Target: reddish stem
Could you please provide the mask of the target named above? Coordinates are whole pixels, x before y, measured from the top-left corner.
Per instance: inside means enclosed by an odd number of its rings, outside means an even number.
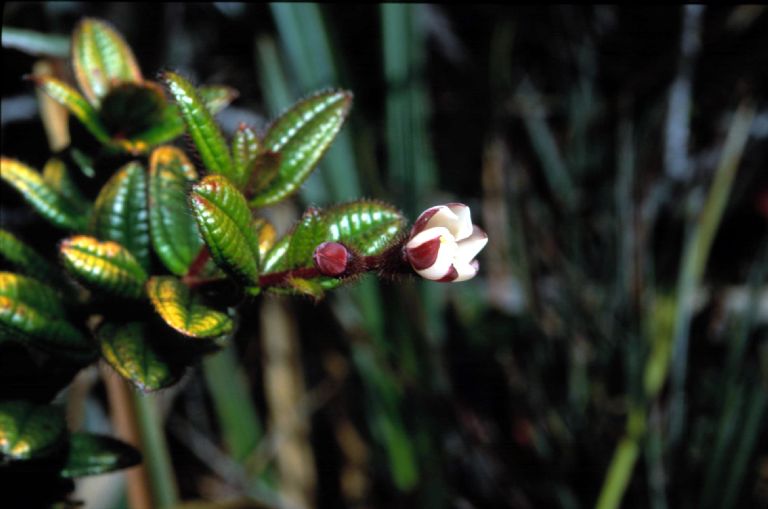
[[[259,286],[263,287],[284,285],[290,278],[309,278],[318,277],[322,275],[316,267],[306,267],[264,274],[259,277]]]
[[[203,246],[198,253],[193,261],[190,265],[187,273],[184,279],[191,279],[196,277],[203,269],[205,265],[210,258],[210,253],[205,245]]]

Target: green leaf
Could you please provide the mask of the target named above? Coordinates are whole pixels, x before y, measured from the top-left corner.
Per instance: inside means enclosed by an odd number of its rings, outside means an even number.
[[[280,201],[298,190],[300,186],[308,177],[336,136],[341,128],[351,107],[352,93],[345,91],[327,91],[312,96],[299,102],[275,121],[270,127],[264,137],[262,151],[280,153],[282,157],[278,174],[270,186],[250,201],[253,206],[264,206]]]
[[[33,76],[32,78],[39,88],[57,102],[62,105],[84,125],[87,129],[100,143],[111,144],[110,136],[100,119],[97,111],[80,93],[62,81],[49,76]]]
[[[74,147],[70,146],[72,159],[78,167],[83,175],[89,178],[93,178],[95,176],[95,172],[93,158],[89,156],[82,151]]]
[[[4,296],[33,308],[38,309],[46,315],[53,318],[65,318],[65,313],[64,308],[58,295],[53,289],[35,279],[8,272],[0,272],[0,296]]]
[[[103,187],[95,202],[94,211],[91,217],[90,232],[102,240],[112,240],[128,249],[145,270],[149,269],[150,259],[149,246],[150,242],[149,227],[149,214],[147,208],[147,178],[145,170],[140,163],[133,161],[125,165],[116,172]]]
[[[102,99],[116,83],[131,82],[142,82],[142,76],[132,51],[118,32],[106,22],[90,18],[85,18],[78,24],[73,33],[72,40],[72,60],[75,76],[81,89],[92,104],[98,105]]]
[[[259,151],[260,145],[260,141],[255,131],[250,127],[242,123],[236,132],[232,141],[232,153],[235,177],[233,180],[238,188],[243,188],[247,182],[250,173]]]
[[[291,234],[289,233],[284,236],[271,247],[263,258],[262,269],[262,273],[267,273],[279,271],[284,265],[285,256],[291,244]]]
[[[247,283],[255,280],[258,276],[259,257],[258,239],[252,225],[251,212],[242,194],[224,176],[210,175],[194,186],[190,197],[191,205],[201,233],[214,261],[226,272]]]
[[[111,241],[100,242],[92,236],[77,235],[64,240],[59,247],[63,264],[71,274],[87,286],[123,297],[140,298],[143,294],[143,286],[147,279],[147,274],[131,253],[118,243]]]
[[[38,253],[7,230],[0,229],[0,257],[6,260],[15,268],[21,272],[47,282],[56,283],[62,282],[59,270],[54,268],[51,264]]]
[[[39,173],[25,164],[13,159],[2,157],[0,161],[0,177],[14,187],[33,208],[45,218],[58,227],[66,229],[76,230],[85,228],[86,217],[66,199],[47,184]]]
[[[280,171],[281,167],[282,155],[279,153],[267,152],[259,154],[250,167],[248,182],[246,186],[246,192],[248,196],[257,196],[266,189],[275,179]]]
[[[343,243],[360,254],[367,256],[378,254],[391,244],[401,232],[406,223],[405,217],[394,207],[385,203],[369,200],[360,200],[343,204],[337,205],[326,210],[323,214],[328,231],[328,236],[326,240]]]
[[[290,244],[284,259],[285,268],[293,268],[313,265],[312,258],[315,248],[320,244],[325,241],[328,234],[324,219],[321,215],[318,209],[310,208],[305,212],[293,231]]]
[[[135,466],[141,462],[141,454],[133,447],[112,437],[88,433],[77,432],[70,435],[68,455],[65,464],[61,472],[62,477],[71,478],[102,474]]]
[[[264,264],[264,273],[295,268],[312,266],[312,256],[317,245],[326,241],[340,242],[361,255],[368,256],[380,253],[396,239],[405,225],[405,220],[398,210],[387,204],[374,201],[362,200],[334,206],[322,211],[311,209],[307,211],[292,232],[278,242],[267,255]]]
[[[146,153],[152,147],[166,143],[176,138],[184,133],[184,124],[179,114],[178,110],[174,105],[166,103],[165,107],[159,120],[153,125],[141,133],[134,135],[131,139],[123,140],[115,140],[115,144],[125,151],[137,155]]]
[[[239,96],[239,92],[233,88],[223,85],[210,85],[199,87],[198,92],[203,102],[212,115],[215,115],[226,107]]]
[[[1,401],[0,406],[0,465],[5,460],[16,461],[43,458],[56,452],[66,444],[67,432],[66,425],[63,413],[59,408],[49,405],[39,405],[26,401]]]
[[[171,385],[179,379],[179,372],[158,349],[156,344],[147,336],[145,324],[138,322],[131,322],[124,324],[105,323],[98,329],[96,334],[100,344],[103,357],[118,373],[141,390],[147,392],[158,390]]]
[[[16,341],[30,348],[36,348],[57,355],[63,356],[76,363],[85,363],[92,360],[94,352],[90,341],[77,329],[67,321],[61,300],[52,289],[34,279],[11,273],[0,272],[0,339]]]
[[[164,80],[180,111],[188,132],[198,150],[204,165],[210,172],[235,178],[231,156],[223,135],[208,109],[193,86],[185,79],[173,72],[165,72]]]
[[[172,146],[163,146],[155,149],[150,158],[149,194],[150,231],[154,249],[160,259],[171,272],[180,276],[184,275],[203,245],[195,220],[190,212],[187,196],[191,183],[197,180],[197,174],[193,165],[182,151]]]
[[[152,127],[162,122],[167,105],[163,90],[158,84],[150,82],[142,83],[124,83],[112,88],[102,101],[99,114],[103,124],[112,137],[117,140],[129,139],[146,131]]]
[[[324,288],[318,281],[314,280],[299,278],[288,278],[288,284],[292,290],[300,294],[308,296],[312,298],[316,301],[319,301],[324,295]]]
[[[65,58],[69,56],[70,48],[69,36],[52,35],[29,30],[8,27],[2,26],[2,46],[5,48],[13,48],[28,54],[36,56],[49,56],[61,58]]]
[[[90,213],[90,204],[83,196],[70,177],[65,164],[59,158],[51,158],[46,163],[43,169],[43,179],[45,183],[66,200],[73,208],[77,208],[81,214],[86,215]]]
[[[155,309],[161,317],[168,325],[184,335],[199,338],[211,338],[220,336],[231,331],[233,326],[232,320],[225,314],[204,305],[199,297],[192,294],[189,289],[176,278],[169,276],[156,276],[149,279],[147,286],[147,293]]]

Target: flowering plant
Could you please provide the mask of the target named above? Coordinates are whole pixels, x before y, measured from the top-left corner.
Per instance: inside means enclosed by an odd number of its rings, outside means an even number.
[[[373,271],[384,275],[414,271],[430,280],[463,281],[477,274],[475,256],[487,241],[485,234],[471,223],[468,207],[458,204],[434,207],[423,213],[407,238],[404,234],[406,220],[393,205],[363,199],[321,209],[309,208],[293,228],[280,237],[261,209],[280,202],[297,192],[338,134],[351,108],[352,93],[342,90],[326,90],[301,100],[260,133],[244,123],[228,141],[212,116],[237,96],[227,87],[197,88],[179,74],[167,70],[159,78],[164,87],[143,80],[130,48],[113,28],[100,20],[84,19],[72,35],[73,67],[80,90],[53,76],[36,76],[33,83],[82,123],[101,147],[90,179],[105,181],[94,196],[80,190],[65,153],[53,155],[41,172],[16,158],[0,158],[0,176],[41,216],[64,233],[53,263],[24,242],[24,233],[0,230],[0,349],[15,348],[33,357],[46,381],[34,395],[25,395],[25,383],[7,385],[0,401],[0,467],[16,473],[39,461],[57,481],[125,468],[141,461],[133,447],[109,437],[67,432],[62,409],[46,403],[82,368],[101,358],[140,392],[154,392],[177,383],[186,368],[232,339],[236,331],[240,309],[252,297],[265,292],[309,295],[316,299],[362,272]],[[185,131],[193,143],[193,156],[168,143]],[[132,158],[112,167],[114,157]]]

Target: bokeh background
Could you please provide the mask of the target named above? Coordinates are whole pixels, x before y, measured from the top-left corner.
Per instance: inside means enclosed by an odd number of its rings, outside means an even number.
[[[262,298],[231,346],[203,365],[192,368],[181,384],[159,395],[172,470],[171,498],[187,507],[392,508],[768,507],[768,63],[768,9],[762,6],[543,7],[389,4],[377,5],[12,2],[3,5],[3,25],[66,37],[83,15],[111,21],[131,45],[146,77],[168,68],[180,71],[196,84],[223,83],[240,90],[239,99],[217,117],[228,134],[242,121],[260,127],[304,95],[328,87],[348,88],[356,94],[352,114],[337,142],[292,204],[273,212],[273,220],[284,230],[305,206],[368,196],[392,202],[412,220],[428,205],[463,201],[490,236],[478,278],[461,284],[365,279],[317,304],[303,299]],[[12,47],[3,37],[2,153],[41,167],[49,155],[32,85],[22,80],[38,59]],[[71,427],[122,435],[114,374],[96,366],[83,372],[57,400],[67,406]],[[121,473],[80,480],[73,498],[98,508],[138,507],[131,494],[153,480]],[[2,225],[46,245],[46,229],[11,190],[1,187]]]

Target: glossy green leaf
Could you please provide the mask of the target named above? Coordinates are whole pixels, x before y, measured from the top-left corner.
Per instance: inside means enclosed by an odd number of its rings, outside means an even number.
[[[199,87],[198,92],[203,102],[212,115],[214,115],[221,111],[234,101],[239,95],[238,91],[231,87],[223,85],[209,85]]]
[[[145,270],[149,269],[150,255],[149,214],[147,208],[147,178],[145,170],[140,163],[133,161],[120,168],[103,187],[96,200],[90,226],[91,233],[101,240],[112,240],[129,250]]]
[[[169,142],[183,134],[185,129],[185,125],[178,108],[173,104],[166,102],[161,115],[154,123],[145,130],[133,136],[129,139],[113,140],[113,144],[125,151],[137,155],[146,153],[153,147]],[[199,88],[201,99],[212,114],[216,114],[237,96],[237,92],[229,87],[216,85]]]
[[[56,268],[52,265],[36,251],[27,245],[7,230],[0,229],[0,258],[4,259],[20,272],[43,281],[57,283],[61,282],[60,270]]]
[[[155,391],[171,385],[179,379],[179,372],[158,349],[156,343],[148,337],[146,326],[140,322],[131,322],[123,324],[106,323],[99,328],[96,334],[100,344],[102,355],[107,362],[122,376],[144,392]]]
[[[9,272],[0,272],[0,296],[4,296],[33,308],[38,309],[43,312],[48,316],[54,318],[65,318],[65,313],[64,308],[58,295],[53,289],[33,278]]]
[[[36,76],[32,78],[40,89],[57,102],[62,105],[85,126],[90,133],[99,141],[106,144],[111,142],[109,133],[102,123],[97,111],[80,93],[62,81],[49,76]]]
[[[179,280],[170,276],[156,276],[149,279],[147,286],[147,293],[155,309],[161,317],[168,325],[184,335],[199,338],[211,338],[220,336],[231,331],[233,326],[232,320],[225,314],[207,306],[196,296]]]
[[[69,37],[58,35],[53,35],[34,31],[2,26],[2,47],[7,48],[13,48],[28,54],[38,56],[51,56],[61,58],[65,58],[69,56],[70,48],[70,42]]]
[[[129,139],[144,132],[163,121],[163,116],[167,107],[166,99],[163,90],[158,84],[150,82],[142,83],[124,83],[112,88],[102,101],[99,113],[103,125],[114,139],[119,140],[128,138]]]
[[[196,90],[186,79],[173,72],[165,72],[164,80],[180,111],[188,132],[196,147],[206,168],[212,173],[234,177],[234,172],[232,160],[229,149],[221,132],[212,115]]]
[[[254,130],[245,124],[241,124],[236,132],[232,141],[232,153],[235,177],[233,181],[238,187],[242,189],[248,181],[248,178],[259,151],[260,145],[260,139]]]
[[[258,155],[250,167],[248,174],[248,181],[246,187],[246,192],[248,196],[258,196],[273,182],[280,172],[282,157],[281,153],[266,152]]]
[[[125,248],[116,242],[110,241],[101,242],[91,236],[77,235],[64,240],[59,247],[63,264],[72,275],[87,286],[123,297],[138,298],[143,295],[143,286],[147,279],[147,274],[132,254]]]
[[[66,478],[74,478],[102,474],[135,466],[141,462],[141,455],[138,450],[122,441],[111,437],[89,433],[76,432],[70,435],[68,452],[65,465],[61,471],[61,475]]]
[[[19,342],[28,347],[42,350],[65,357],[74,362],[87,362],[93,358],[93,348],[89,340],[77,329],[67,321],[61,299],[52,289],[34,279],[11,273],[0,272],[0,338]]]
[[[86,218],[80,210],[46,183],[41,174],[30,167],[16,160],[3,157],[0,161],[0,177],[14,187],[34,209],[50,222],[61,228],[76,230],[85,228]]]
[[[44,182],[83,214],[88,214],[90,210],[90,205],[72,180],[65,164],[59,158],[51,158],[45,164],[42,175]]]
[[[291,234],[289,233],[284,236],[273,245],[262,259],[262,272],[267,273],[279,271],[284,265],[285,256],[291,244]]]
[[[312,210],[307,211],[293,231],[275,245],[265,259],[263,272],[271,272],[299,267],[308,267],[312,265],[312,255],[316,246],[325,241],[341,242],[359,254],[368,256],[380,253],[396,239],[405,225],[405,220],[398,210],[391,206],[380,202],[361,200],[331,207],[322,211]]]
[[[285,268],[292,268],[312,265],[312,256],[316,247],[320,244],[325,241],[328,234],[324,223],[324,219],[318,209],[310,209],[305,212],[293,231],[290,244],[284,259]]]
[[[191,205],[201,233],[215,262],[225,271],[245,282],[252,282],[257,278],[259,262],[258,239],[252,225],[251,212],[243,196],[227,178],[217,175],[210,175],[194,186],[190,198]]]
[[[122,37],[112,26],[103,21],[90,18],[86,18],[81,21],[74,30],[72,38],[72,59],[75,76],[81,89],[92,104],[98,105],[102,99],[116,83],[131,82],[142,82],[142,77],[139,67],[131,50]]]
[[[187,197],[190,186],[198,177],[193,165],[182,151],[172,146],[163,146],[155,149],[152,153],[150,160],[149,189],[149,208],[151,237],[155,252],[166,267],[173,273],[180,276],[186,274],[189,266],[203,245],[195,220],[190,212]]]
[[[51,455],[65,446],[67,435],[66,425],[63,413],[59,408],[49,405],[38,405],[27,401],[14,400],[0,402],[0,464],[8,460],[13,461],[37,459]]]
[[[327,240],[343,243],[360,254],[368,256],[379,253],[391,244],[401,232],[406,223],[405,219],[396,208],[386,203],[369,200],[361,200],[333,206],[324,211],[323,215],[328,232]]]
[[[342,127],[352,103],[352,93],[345,91],[327,91],[312,96],[299,102],[275,121],[268,130],[263,141],[263,151],[281,153],[280,169],[277,176],[266,189],[256,196],[250,203],[255,206],[263,206],[277,202],[297,191],[302,183],[306,180]]]

